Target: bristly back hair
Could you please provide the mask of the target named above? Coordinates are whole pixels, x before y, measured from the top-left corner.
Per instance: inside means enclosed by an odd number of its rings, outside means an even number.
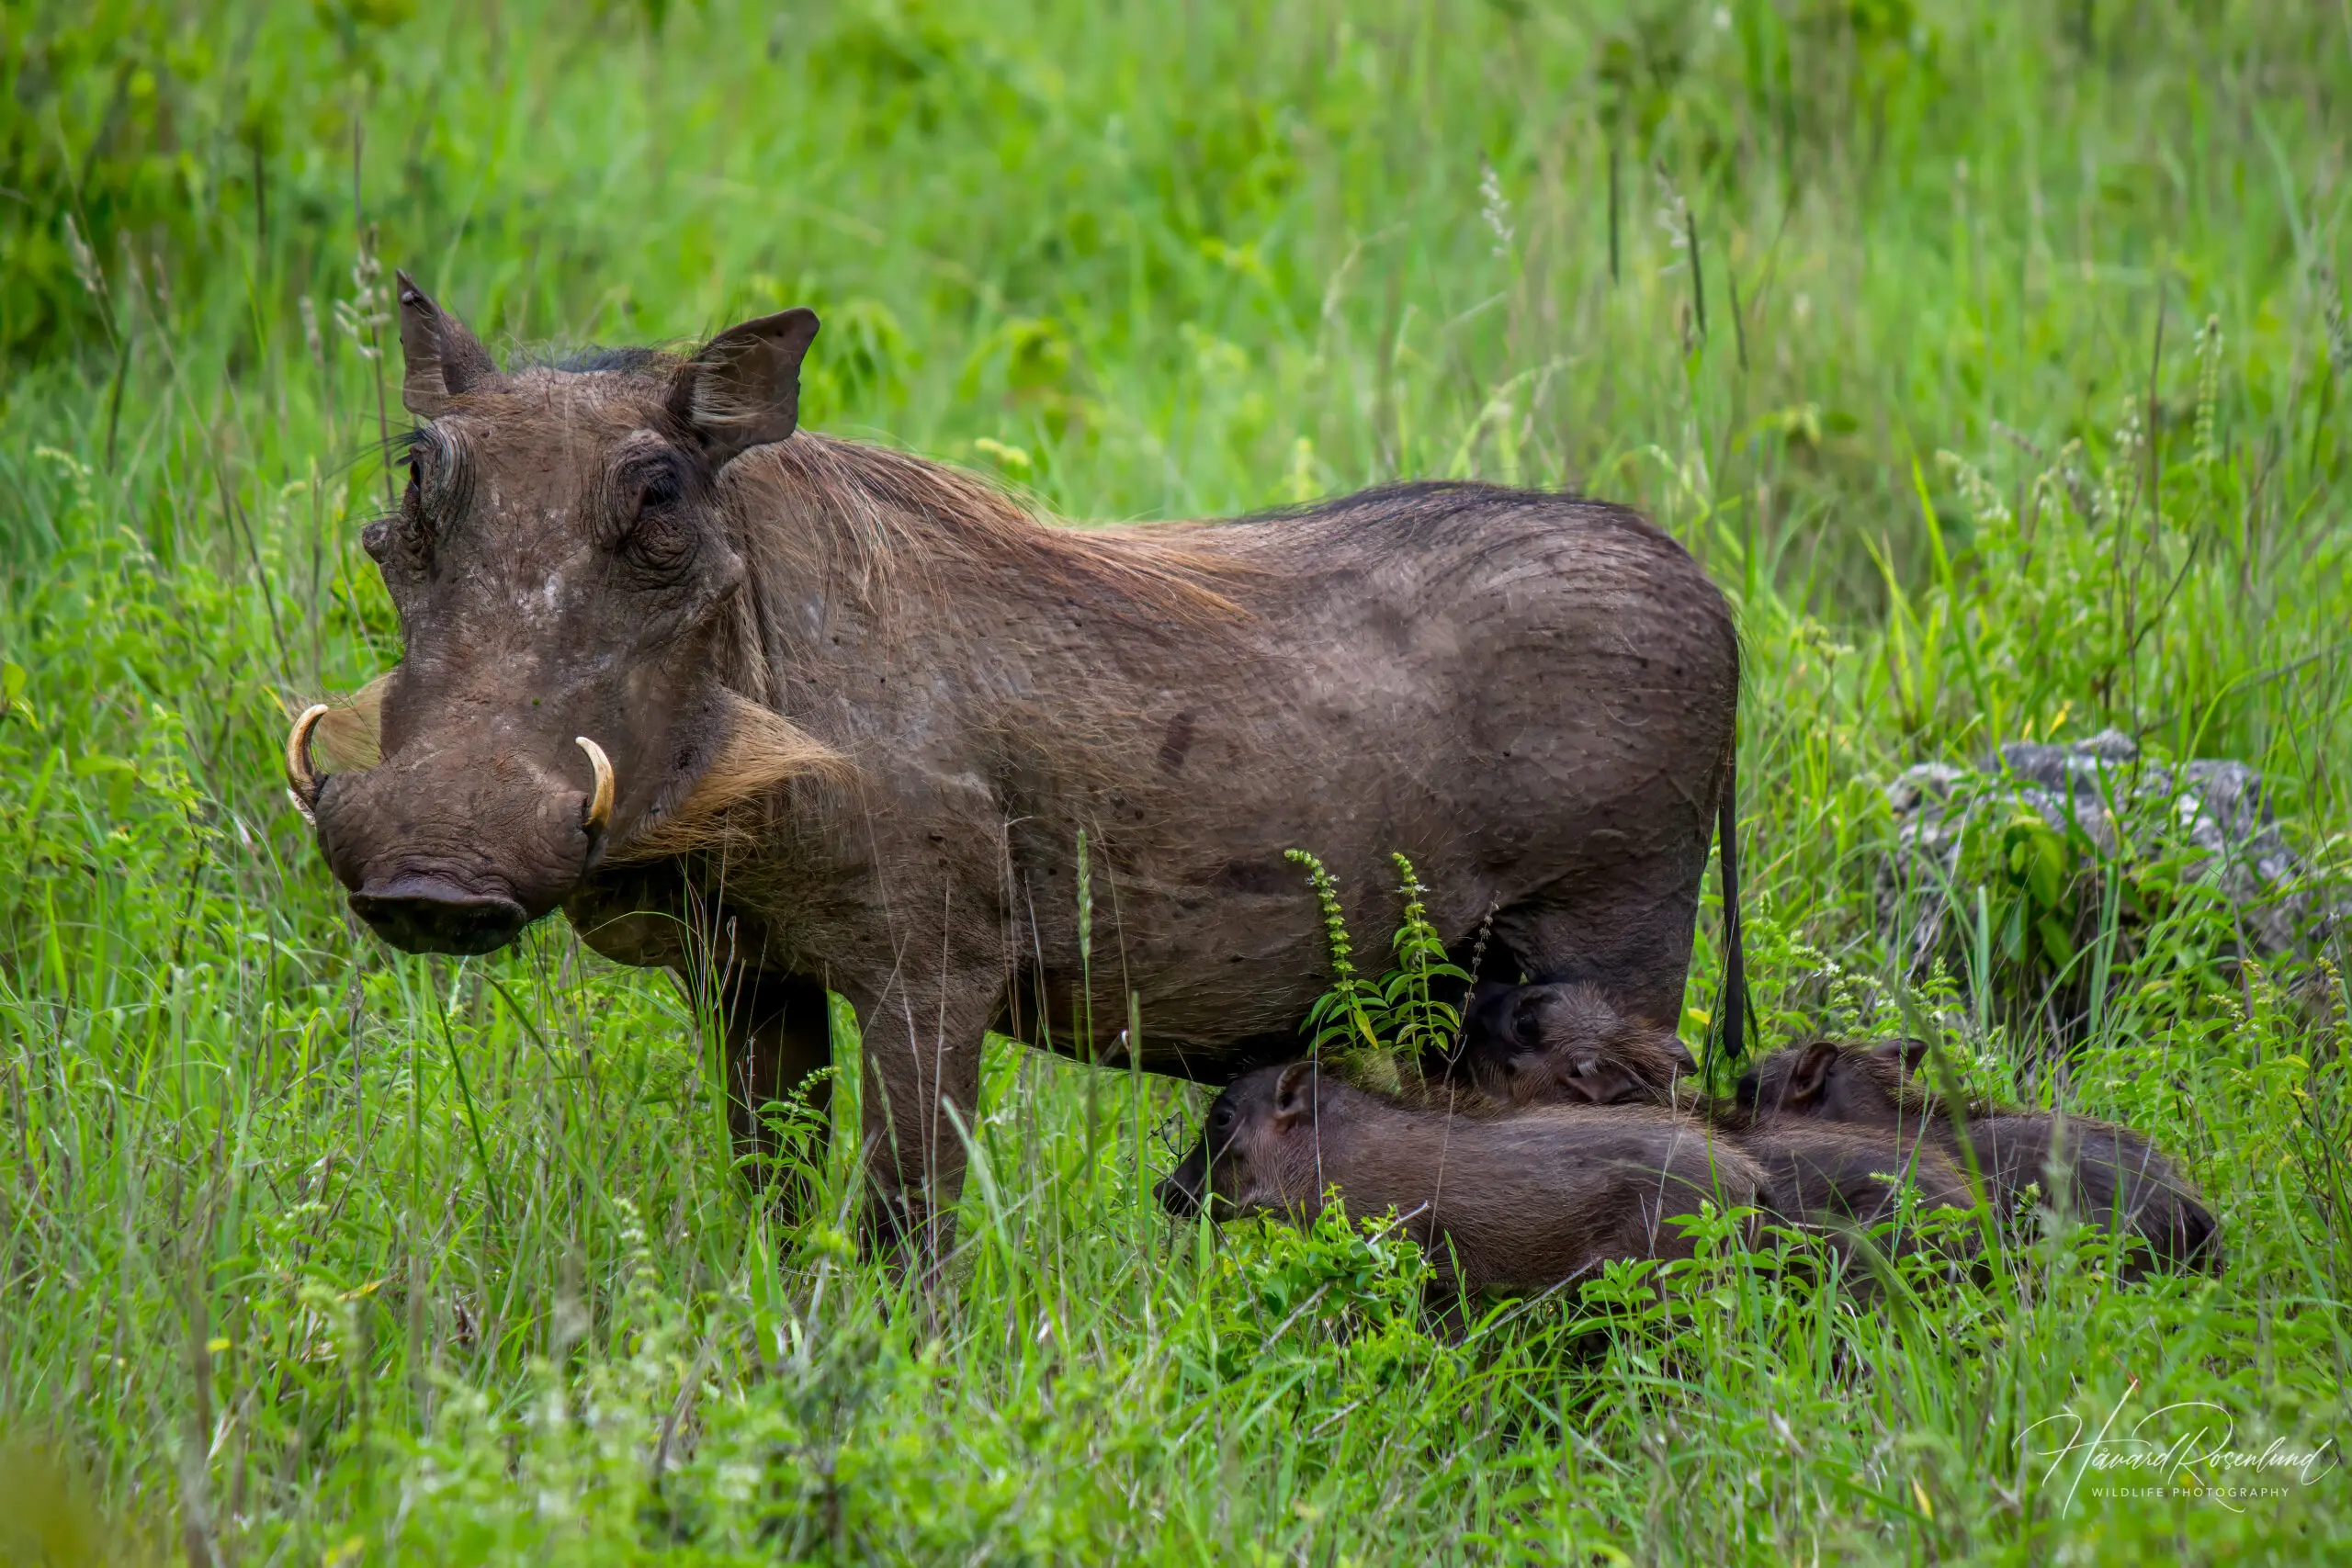
[[[1217,587],[1257,570],[1223,553],[1197,547],[1198,525],[1114,526],[1087,529],[1054,525],[977,474],[880,446],[842,440],[803,430],[758,452],[762,468],[746,489],[734,522],[756,554],[763,544],[805,552],[813,544],[831,557],[827,564],[846,588],[869,601],[887,597],[894,578],[967,571],[1026,598],[1076,598],[1146,627],[1177,626],[1194,630],[1242,622],[1248,615]],[[954,599],[994,606],[985,595],[956,595]]]
[[[567,347],[539,345],[524,348],[510,357],[507,373],[534,368],[582,374],[618,373],[653,378],[664,377],[684,360],[682,355],[672,350],[655,346],[584,344]]]
[[[752,474],[753,494],[767,477],[785,491],[779,504],[758,505],[748,493],[733,523],[756,558],[771,542],[803,557],[812,543],[828,550],[844,585],[865,598],[884,593],[900,572],[932,573],[953,568],[981,573],[1034,594],[1083,595],[1107,612],[1148,612],[1137,625],[1201,630],[1242,623],[1248,614],[1216,587],[1258,570],[1224,553],[1195,548],[1188,541],[1200,524],[1074,527],[1046,517],[982,475],[884,446],[828,436],[806,429],[743,456],[768,471]],[[571,349],[523,349],[507,371],[537,368],[574,374],[615,373],[663,381],[688,355],[667,347],[588,345]],[[776,536],[815,525],[820,537]]]

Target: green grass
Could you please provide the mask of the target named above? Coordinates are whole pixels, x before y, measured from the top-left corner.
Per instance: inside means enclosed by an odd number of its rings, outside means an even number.
[[[0,657],[0,1558],[282,1562],[714,1561],[2323,1561],[2352,1540],[2352,1481],[2166,1471],[2172,1496],[2117,1500],[2028,1455],[2059,1427],[2201,1401],[2246,1450],[2337,1442],[2352,1367],[2352,1088],[2332,969],[2231,963],[2227,918],[2149,860],[2093,944],[2117,969],[2091,1040],[2063,1073],[2027,1010],[1994,1006],[1989,938],[2019,886],[1962,887],[1951,979],[1902,974],[1872,914],[1890,819],[1877,787],[1909,761],[2120,725],[2161,753],[2245,758],[2321,871],[2343,868],[2352,755],[2342,175],[2352,14],[2256,3],[1555,5],[1171,6],[1038,4],[453,7],[34,6],[1,28]],[[987,468],[1080,519],[1216,513],[1407,475],[1479,474],[1637,501],[1690,544],[1740,604],[1750,655],[1742,761],[1756,985],[1766,1032],[1929,1026],[1980,1081],[2148,1128],[2199,1176],[2227,1226],[2227,1274],[2125,1286],[2084,1236],[2024,1236],[1984,1280],[1917,1273],[1860,1303],[1841,1281],[1710,1248],[1658,1298],[1634,1279],[1433,1338],[1394,1241],[1175,1227],[1148,1203],[1159,1123],[1197,1091],[996,1049],[951,1288],[910,1298],[851,1245],[852,1172],[825,1168],[826,1216],[792,1229],[761,1213],[729,1172],[707,1028],[671,984],[594,960],[558,922],[488,961],[401,959],[355,930],[276,778],[285,704],[357,684],[398,658],[390,610],[354,536],[385,493],[372,452],[387,375],[355,274],[361,231],[495,341],[686,339],[789,302],[823,314],[803,417]],[[1690,996],[1713,996],[1712,916]]]

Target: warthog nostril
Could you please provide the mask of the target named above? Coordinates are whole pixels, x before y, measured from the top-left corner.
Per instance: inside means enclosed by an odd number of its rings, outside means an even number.
[[[372,883],[349,897],[350,907],[390,943],[407,952],[435,952],[467,954],[490,953],[512,941],[527,921],[525,909],[513,899],[501,896],[473,893],[439,878],[408,874],[379,885]]]

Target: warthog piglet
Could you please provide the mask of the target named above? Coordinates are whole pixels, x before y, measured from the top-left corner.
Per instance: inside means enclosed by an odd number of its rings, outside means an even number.
[[[1696,1066],[1672,1031],[1621,1012],[1597,987],[1582,983],[1481,987],[1475,999],[1464,1063],[1478,1091],[1517,1106],[1555,1105],[1674,1104],[1711,1120],[1720,1119],[1733,1141],[1767,1173],[1764,1209],[1787,1223],[1844,1230],[1879,1225],[1893,1217],[1901,1188],[1916,1188],[1924,1208],[1969,1206],[1968,1185],[1939,1146],[1890,1126],[1784,1121],[1762,1130],[1736,1107],[1712,1104],[1685,1086]]]
[[[2149,1260],[2163,1268],[2218,1270],[2222,1258],[2218,1222],[2172,1162],[2135,1131],[2088,1118],[1984,1106],[1959,1115],[1929,1089],[1924,1071],[1928,1047],[1915,1039],[1869,1044],[1820,1041],[1772,1054],[1743,1077],[1736,1091],[1739,1105],[1759,1127],[1785,1127],[1799,1120],[1874,1127],[1917,1126],[1962,1165],[1973,1163],[1996,1202],[2012,1209],[2027,1185],[2035,1183],[2054,1204],[2132,1235],[2147,1255],[2129,1265],[2135,1275]]]
[[[1693,1076],[1697,1065],[1671,1029],[1622,1013],[1600,988],[1586,982],[1512,986],[1481,985],[1472,998],[1464,1062],[1471,1080],[1483,1093],[1512,1104],[1563,1103],[1673,1103],[1677,1081]]]
[[[1970,1207],[1973,1201],[1964,1178],[1940,1147],[1917,1133],[1902,1134],[1891,1128],[1833,1125],[1791,1121],[1725,1135],[1764,1171],[1767,1180],[1765,1208],[1774,1216],[1791,1224],[1843,1233],[1879,1226],[1897,1219],[1899,1197],[1906,1188],[1917,1192],[1919,1210]],[[1891,1249],[1900,1253],[1913,1250],[1912,1235],[1890,1237]]]
[[[1698,1122],[1647,1109],[1553,1106],[1478,1114],[1392,1102],[1302,1062],[1249,1072],[1218,1095],[1199,1142],[1157,1190],[1163,1206],[1182,1217],[1207,1209],[1220,1220],[1255,1215],[1310,1223],[1334,1190],[1352,1214],[1371,1217],[1394,1209],[1430,1258],[1441,1282],[1471,1291],[1536,1291],[1591,1278],[1611,1259],[1689,1257],[1692,1245],[1672,1220],[1711,1201],[1720,1208],[1763,1205],[1765,1179],[1754,1162]]]

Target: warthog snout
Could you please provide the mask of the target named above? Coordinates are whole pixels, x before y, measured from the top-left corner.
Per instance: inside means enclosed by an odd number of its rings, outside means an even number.
[[[583,736],[574,741],[589,766],[586,791],[510,751],[486,765],[468,761],[492,744],[458,744],[417,750],[352,773],[322,773],[312,761],[309,741],[321,710],[314,708],[298,719],[287,741],[287,782],[296,803],[314,823],[328,858],[349,892],[349,905],[384,941],[404,951],[470,954],[492,952],[507,943],[575,886],[601,854],[613,813],[616,784],[614,766],[602,747]]]
[[[1154,1189],[1155,1197],[1166,1212],[1180,1219],[1191,1219],[1198,1214],[1202,1206],[1202,1194],[1196,1188],[1186,1184],[1182,1179],[1185,1173],[1182,1168],[1158,1182]]]
[[[470,954],[492,952],[514,938],[527,922],[527,913],[518,902],[502,895],[473,893],[442,877],[410,874],[364,886],[349,896],[350,908],[391,945],[405,951]]]
[[[1229,1087],[1213,1101],[1198,1137],[1179,1163],[1155,1188],[1155,1196],[1163,1208],[1176,1218],[1189,1220],[1206,1213],[1221,1221],[1238,1212],[1235,1201],[1240,1168],[1247,1164],[1247,1153],[1236,1139],[1243,1121],[1235,1088]]]

